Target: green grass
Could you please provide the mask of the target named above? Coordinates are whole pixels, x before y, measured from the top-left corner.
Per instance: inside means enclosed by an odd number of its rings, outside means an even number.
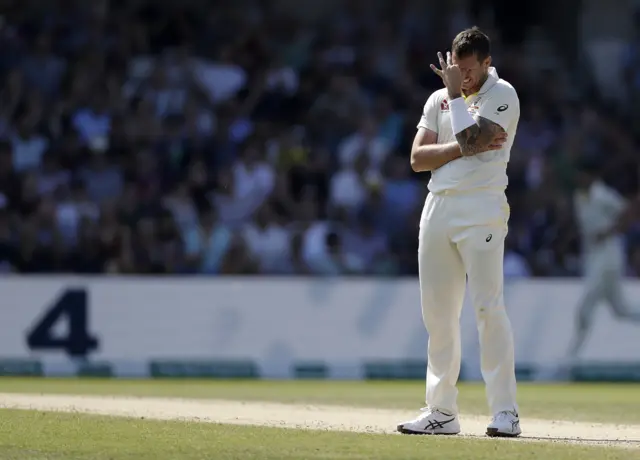
[[[193,380],[122,380],[82,379],[21,379],[1,377],[0,382],[0,392],[118,395],[199,398],[214,398],[238,400],[259,400],[297,403],[350,405],[367,407],[401,409],[419,409],[423,404],[424,382],[351,382],[329,381],[245,381]],[[640,424],[640,385],[628,384],[527,384],[519,384],[519,402],[522,416],[558,420],[564,420]],[[460,384],[459,406],[463,413],[488,414],[483,384]]]
[[[170,422],[102,417],[76,414],[61,414],[30,411],[0,410],[0,458],[4,460],[22,459],[35,460],[193,460],[197,459],[218,460],[240,459],[244,460],[329,459],[335,460],[376,459],[383,460],[414,459],[481,460],[505,458],[512,460],[535,459],[574,460],[627,460],[640,459],[640,450],[517,441],[439,437],[421,437],[292,430],[256,427],[227,426],[202,423]]]

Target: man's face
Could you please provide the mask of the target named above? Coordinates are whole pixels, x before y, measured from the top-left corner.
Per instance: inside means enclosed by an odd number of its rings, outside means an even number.
[[[19,132],[22,137],[26,138],[31,136],[33,132],[33,125],[31,121],[26,117],[19,122],[18,128]]]
[[[576,175],[576,186],[581,190],[585,190],[589,188],[594,179],[593,175],[586,171],[578,171]]]
[[[107,100],[104,96],[100,95],[98,95],[92,99],[92,107],[94,111],[98,114],[100,114],[108,110],[108,104]]]
[[[463,91],[478,90],[481,82],[482,82],[488,73],[488,69],[491,63],[491,57],[487,57],[484,61],[480,62],[475,54],[459,58],[454,52],[452,55],[452,63],[459,66],[463,78],[462,85]]]
[[[216,220],[215,215],[213,212],[205,212],[201,217],[201,225],[206,228],[212,228],[214,225]]]

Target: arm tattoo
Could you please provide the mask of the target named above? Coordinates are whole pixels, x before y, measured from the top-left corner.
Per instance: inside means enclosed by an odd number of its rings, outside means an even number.
[[[486,151],[491,142],[497,134],[505,131],[497,124],[483,117],[478,117],[477,123],[458,133],[456,136],[461,152],[463,156],[471,156]]]

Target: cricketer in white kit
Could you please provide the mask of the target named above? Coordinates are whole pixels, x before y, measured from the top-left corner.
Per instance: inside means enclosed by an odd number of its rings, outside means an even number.
[[[626,259],[623,237],[622,233],[632,221],[636,203],[629,202],[614,189],[605,184],[600,178],[600,165],[594,161],[585,160],[579,165],[578,186],[574,194],[574,209],[581,238],[585,285],[585,289],[578,308],[577,329],[570,345],[566,365],[571,366],[577,358],[590,330],[595,310],[600,301],[605,301],[611,308],[613,313],[617,318],[640,323],[640,311],[631,308],[622,288]]]
[[[481,369],[486,386],[488,403],[493,415],[486,432],[490,436],[518,436],[521,432],[517,405],[513,334],[505,308],[503,294],[503,256],[509,213],[505,190],[508,182],[506,170],[520,115],[519,99],[513,86],[499,78],[495,68],[491,66],[490,39],[476,27],[458,33],[445,60],[438,52],[440,67],[430,66],[444,81],[445,88],[434,92],[426,102],[412,149],[411,162],[414,171],[431,171],[428,195],[421,218],[418,249],[422,315],[429,336],[426,384],[426,406],[417,418],[398,425],[397,430],[406,434],[456,434],[460,432],[457,402],[457,384],[461,362],[460,318],[467,280],[477,320],[481,353]]]

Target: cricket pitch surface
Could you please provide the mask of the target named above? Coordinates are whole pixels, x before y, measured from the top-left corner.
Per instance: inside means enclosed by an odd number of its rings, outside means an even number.
[[[0,408],[56,412],[91,414],[144,419],[185,421],[192,422],[274,427],[283,428],[399,435],[395,430],[397,423],[417,416],[415,411],[363,408],[332,405],[315,405],[266,402],[248,402],[214,399],[193,399],[105,396],[58,395],[0,393]],[[520,420],[524,435],[514,440],[504,440],[508,442],[542,441],[612,446],[616,447],[640,448],[640,425],[624,425],[532,419],[524,417]],[[463,437],[483,438],[489,418],[462,414],[460,418]]]

